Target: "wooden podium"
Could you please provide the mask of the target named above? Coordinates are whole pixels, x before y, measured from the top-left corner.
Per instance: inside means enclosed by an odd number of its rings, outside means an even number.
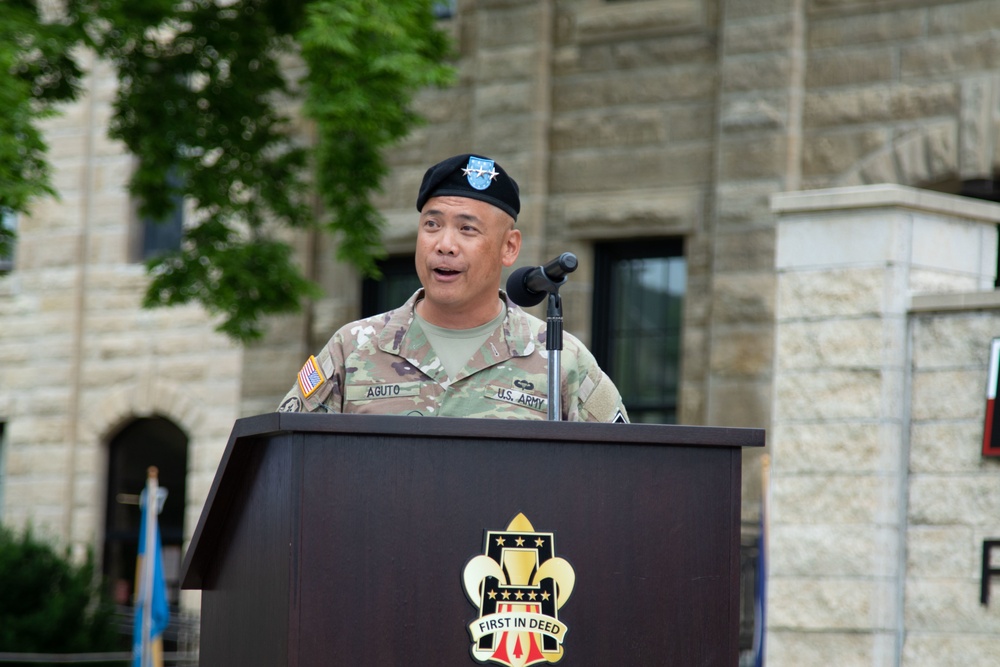
[[[741,446],[763,446],[764,432],[753,429],[375,416],[272,413],[237,421],[183,564],[182,587],[202,590],[201,666],[456,666],[480,664],[473,656],[504,645],[509,665],[531,664],[530,642],[561,647],[563,665],[604,667],[619,665],[736,666],[738,653]],[[554,579],[564,595],[556,624],[524,626],[531,614],[507,614],[510,628],[545,627],[547,634],[512,629],[508,640],[498,632],[475,641],[469,631],[487,611],[535,610],[521,603],[500,608],[486,597],[552,600],[542,588],[500,586],[497,579],[486,580],[473,601],[467,593],[471,571],[485,562],[498,540],[505,543],[504,577],[530,579],[513,571],[516,560],[538,558],[534,543],[571,568]],[[531,525],[511,524],[519,514]]]

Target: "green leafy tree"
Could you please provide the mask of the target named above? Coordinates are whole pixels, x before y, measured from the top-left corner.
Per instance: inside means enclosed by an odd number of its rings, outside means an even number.
[[[109,132],[139,158],[130,186],[145,218],[164,219],[178,196],[187,197],[195,209],[179,251],[158,256],[148,264],[152,280],[144,302],[148,307],[197,301],[222,318],[221,330],[239,341],[252,341],[262,334],[262,316],[296,310],[303,299],[317,296],[317,288],[302,275],[280,230],[321,227],[338,237],[338,256],[368,275],[375,275],[383,220],[370,201],[387,171],[381,154],[421,120],[410,109],[412,98],[423,87],[447,84],[453,76],[448,38],[436,28],[429,0],[66,0],[65,27],[117,68],[120,85]],[[294,124],[298,106],[313,124],[315,146],[305,145]],[[305,74],[299,79],[290,78],[294,63],[303,63]],[[48,188],[43,170],[40,187],[30,193],[34,197]],[[322,213],[309,201],[316,191]],[[19,0],[27,8],[36,0]]]
[[[72,48],[84,35],[72,20],[40,22],[35,0],[5,0],[0,7],[0,211],[27,212],[32,201],[41,196],[55,194],[50,185],[50,168],[46,158],[47,146],[37,125],[38,121],[54,114],[56,104],[75,98],[80,85],[81,71],[70,53]],[[13,233],[0,226],[0,257],[9,254]]]
[[[113,605],[100,578],[96,577],[91,554],[82,565],[72,563],[68,555],[60,555],[49,545],[35,538],[29,530],[17,535],[9,529],[0,525],[0,651],[35,653],[77,653],[119,651],[123,650],[122,640],[115,626]]]
[[[298,33],[303,55],[310,69],[305,112],[316,121],[318,140],[316,149],[317,187],[329,216],[327,227],[340,238],[339,256],[361,268],[368,275],[376,274],[374,260],[381,252],[379,235],[382,219],[370,202],[370,195],[387,172],[380,151],[405,136],[420,119],[409,109],[412,95],[424,86],[448,84],[454,72],[440,62],[450,51],[446,37],[435,29],[430,1],[382,2],[370,0],[315,0],[306,7],[306,26]]]

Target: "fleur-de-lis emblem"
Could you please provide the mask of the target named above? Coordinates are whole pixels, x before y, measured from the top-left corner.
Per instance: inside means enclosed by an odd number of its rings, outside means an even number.
[[[524,514],[518,514],[504,531],[487,531],[483,555],[474,556],[464,568],[463,579],[466,595],[479,611],[479,617],[467,626],[473,641],[471,651],[474,659],[482,663],[493,662],[511,667],[524,667],[542,662],[555,663],[563,657],[563,643],[568,627],[558,619],[558,611],[570,597],[575,583],[575,572],[567,561],[554,555],[554,534],[536,532]]]

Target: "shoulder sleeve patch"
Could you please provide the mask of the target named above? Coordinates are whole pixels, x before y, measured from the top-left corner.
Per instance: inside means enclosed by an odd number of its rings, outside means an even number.
[[[623,405],[621,395],[609,377],[599,370],[600,375],[589,394],[584,400],[581,408],[588,416],[588,420],[603,422],[628,423],[628,419]]]
[[[303,397],[307,398],[317,390],[325,381],[323,374],[314,356],[310,356],[298,374],[298,385]]]

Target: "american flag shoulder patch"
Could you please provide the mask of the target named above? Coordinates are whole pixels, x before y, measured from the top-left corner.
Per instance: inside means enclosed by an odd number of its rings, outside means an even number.
[[[323,383],[325,379],[314,356],[310,356],[298,374],[298,381],[299,387],[304,397],[308,397],[318,389]]]

